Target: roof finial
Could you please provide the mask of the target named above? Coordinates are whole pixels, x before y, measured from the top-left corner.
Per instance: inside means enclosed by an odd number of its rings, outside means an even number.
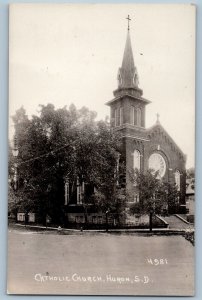
[[[160,114],[158,113],[156,114],[157,118],[156,123],[159,124],[160,122],[159,123]]]
[[[127,18],[126,18],[128,21],[128,32],[130,29],[130,23],[129,23],[131,20],[129,14]]]

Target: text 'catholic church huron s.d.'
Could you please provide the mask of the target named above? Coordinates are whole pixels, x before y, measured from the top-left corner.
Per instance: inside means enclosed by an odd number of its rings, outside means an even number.
[[[159,122],[159,117],[157,114],[157,121],[151,128],[145,128],[146,110],[146,106],[151,103],[151,102],[143,97],[143,91],[139,88],[138,73],[134,61],[130,35],[130,30],[128,26],[127,36],[122,64],[118,71],[118,88],[113,92],[114,98],[110,101],[106,103],[110,108],[111,112],[110,113],[111,123],[114,129],[119,132],[122,137],[126,167],[126,186],[129,190],[132,183],[129,177],[130,171],[132,169],[137,169],[144,172],[149,169],[159,171],[159,175],[162,179],[171,183],[176,183],[178,189],[181,193],[180,205],[185,206],[186,173],[185,169],[186,157],[181,150]]]

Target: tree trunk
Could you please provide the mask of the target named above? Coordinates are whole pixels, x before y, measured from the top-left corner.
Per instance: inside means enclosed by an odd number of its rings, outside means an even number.
[[[149,217],[149,231],[152,232],[152,218],[153,214],[154,213],[150,212]]]
[[[108,211],[106,211],[106,232],[108,232]]]

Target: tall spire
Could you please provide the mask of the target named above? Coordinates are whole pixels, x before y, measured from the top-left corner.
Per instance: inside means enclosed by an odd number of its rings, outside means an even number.
[[[138,88],[139,81],[138,78],[137,70],[134,63],[133,53],[131,44],[130,33],[129,21],[131,20],[129,16],[126,18],[128,21],[128,29],[126,42],[125,47],[122,64],[121,68],[119,68],[118,77],[118,82],[119,88]]]

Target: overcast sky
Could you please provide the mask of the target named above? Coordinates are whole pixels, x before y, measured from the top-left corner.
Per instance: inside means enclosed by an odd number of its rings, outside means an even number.
[[[147,106],[146,127],[152,126],[156,120],[156,113],[160,113],[160,122],[187,156],[187,167],[194,166],[195,80],[195,10],[193,5],[175,5],[159,4],[155,5],[125,4],[93,4],[89,5],[49,4],[13,4],[10,11],[9,72],[9,104],[10,116],[14,114],[16,110],[23,105],[29,116],[37,113],[39,104],[53,103],[56,108],[74,103],[78,108],[85,106],[98,112],[98,119],[104,119],[109,113],[109,107],[104,104],[113,98],[113,92],[117,87],[117,70],[121,66],[127,31],[127,14],[131,16],[131,39],[135,62],[139,75],[140,86],[143,90],[143,96],[153,102]],[[10,133],[13,127],[10,122]]]

